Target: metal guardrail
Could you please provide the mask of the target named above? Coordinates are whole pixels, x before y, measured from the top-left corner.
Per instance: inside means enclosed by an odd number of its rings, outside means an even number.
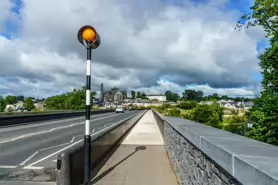
[[[91,146],[92,150],[91,155],[91,166],[93,171],[100,163],[102,159],[106,157],[109,152],[118,145],[121,140],[128,132],[140,119],[146,112],[146,109],[142,113],[129,117],[122,121],[110,126],[99,132],[92,135],[92,142]],[[84,147],[82,142],[77,145],[70,148],[62,153],[58,156],[57,165],[57,176],[56,185],[79,185],[83,183],[84,171]]]
[[[84,116],[85,118],[85,111],[79,111],[75,112],[69,112],[59,113],[41,114],[28,115],[18,116],[0,116],[0,126],[6,126],[15,125],[32,122],[43,121],[57,119],[75,117],[80,116]],[[109,110],[96,110],[91,112],[91,114],[96,114],[112,112],[115,110],[111,109]]]

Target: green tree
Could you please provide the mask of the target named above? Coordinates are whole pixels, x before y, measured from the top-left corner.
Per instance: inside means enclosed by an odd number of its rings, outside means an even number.
[[[252,129],[246,134],[251,138],[272,144],[278,145],[278,80],[278,14],[278,4],[277,0],[255,0],[254,5],[250,8],[251,12],[243,15],[241,20],[238,22],[237,27],[242,27],[242,25],[247,24],[249,28],[249,26],[255,26],[259,25],[263,27],[267,34],[266,35],[270,40],[271,47],[269,48],[263,53],[259,57],[261,61],[260,65],[262,69],[263,81],[262,80],[263,90],[260,96],[254,100],[254,105],[249,112],[248,117],[252,119],[254,123]]]
[[[0,98],[0,112],[3,112],[5,109],[5,105],[6,107],[4,99],[1,95]]]
[[[180,98],[180,97],[177,93],[173,93],[171,99],[172,101],[177,102]]]
[[[141,92],[137,92],[137,98],[142,98],[142,93]]]
[[[226,100],[226,101],[230,99],[227,95],[223,95],[223,97],[222,95],[220,99],[222,100]]]
[[[217,93],[214,93],[213,95],[212,93],[211,100],[219,100],[220,99],[218,94]]]
[[[186,90],[182,93],[183,95],[183,97],[181,97],[185,100],[192,100],[201,101],[203,97],[204,93],[202,91],[198,91],[189,89],[190,90]]]
[[[197,122],[201,123],[215,127],[219,127],[217,126],[222,122],[222,118],[223,112],[218,103],[214,102],[212,105],[202,104],[197,104],[195,108],[193,108],[190,114],[189,118]]]
[[[172,99],[172,92],[170,91],[166,91],[165,93],[166,99],[167,101],[171,101]]]
[[[170,109],[167,111],[168,116],[171,116],[180,117],[181,113],[180,109],[174,108]]]
[[[182,102],[177,106],[182,109],[190,110],[196,107],[197,103],[197,101],[184,101]]]
[[[80,89],[74,89],[72,90],[74,91],[63,94],[47,98],[46,103],[47,108],[52,109],[60,110],[65,109],[81,110],[85,109],[86,103],[86,89],[87,88],[83,87]],[[96,92],[91,92],[91,101],[95,98],[96,94]]]
[[[17,103],[17,97],[15,96],[10,96],[10,95],[6,97],[5,100],[5,105],[12,104],[13,104]]]
[[[244,14],[238,22],[237,27],[238,28],[242,28],[243,25],[247,25],[247,27],[259,25],[263,27],[266,32],[268,37],[277,37],[278,33],[278,4],[277,0],[255,0],[253,6],[250,7],[251,12],[249,13]]]
[[[25,99],[25,97],[21,95],[19,96],[17,96],[17,101],[24,101]]]
[[[136,95],[136,92],[132,90],[131,92],[132,98],[133,99],[135,99]]]
[[[167,102],[168,101],[172,101],[177,102],[180,98],[180,96],[176,93],[174,93],[170,91],[166,91],[165,94]]]
[[[35,108],[35,107],[31,98],[27,98],[24,104],[24,107],[29,111],[30,111]]]

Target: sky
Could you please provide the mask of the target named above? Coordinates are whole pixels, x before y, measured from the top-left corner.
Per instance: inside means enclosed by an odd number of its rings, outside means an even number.
[[[258,55],[268,46],[263,28],[257,27],[239,30],[234,29],[237,21],[243,13],[248,12],[253,0],[131,0],[83,0],[81,4],[79,0],[0,0],[0,95],[21,95],[43,98],[71,91],[74,88],[79,88],[85,84],[86,74],[86,50],[77,40],[77,31],[84,25],[92,25],[98,32],[101,38],[101,45],[97,49],[92,51],[92,90],[98,92],[103,82],[105,91],[113,87],[118,87],[129,92],[132,90],[144,92],[148,94],[163,93],[168,90],[181,94],[186,89],[192,89],[201,90],[207,95],[214,93],[222,95],[251,97],[260,90],[260,83],[261,79]]]

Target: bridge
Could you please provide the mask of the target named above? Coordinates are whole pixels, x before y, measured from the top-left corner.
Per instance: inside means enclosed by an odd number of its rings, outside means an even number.
[[[119,114],[110,111],[91,115],[91,129],[92,145],[91,164],[92,170],[91,175],[92,179],[91,184],[100,185],[130,185],[176,185],[207,184],[211,185],[220,184],[227,185],[231,184],[236,185],[240,184],[253,185],[278,185],[278,147],[263,143],[198,123],[180,118],[164,116],[153,110],[143,110],[141,111],[132,111]],[[24,123],[11,124],[12,119],[22,120],[24,119],[12,118],[0,119],[0,158],[0,185],[30,185],[34,184],[49,185],[78,185],[83,183],[84,169],[84,150],[83,146],[84,116],[76,115],[72,117],[63,116],[59,120],[57,114],[53,119],[45,120],[32,117],[26,118]],[[4,123],[9,123],[9,127],[3,127]],[[33,122],[28,122],[29,118]]]

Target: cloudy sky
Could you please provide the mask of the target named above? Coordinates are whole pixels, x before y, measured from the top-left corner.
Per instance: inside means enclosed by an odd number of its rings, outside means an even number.
[[[238,19],[252,5],[252,0],[81,0],[46,0],[0,0],[0,95],[20,95],[39,97],[46,97],[66,92],[84,85],[86,72],[86,50],[78,42],[76,36],[78,29],[82,26],[88,24],[94,26],[99,33],[102,41],[100,47],[93,51],[92,80],[92,90],[98,90],[101,82],[106,89],[116,86],[124,90],[138,90],[148,93],[163,93],[168,90],[180,93],[185,89],[195,89],[204,91],[205,95],[214,93],[225,94],[232,96],[253,96],[257,90],[261,79],[257,56],[267,45],[263,30],[259,27],[241,31],[233,30]]]

